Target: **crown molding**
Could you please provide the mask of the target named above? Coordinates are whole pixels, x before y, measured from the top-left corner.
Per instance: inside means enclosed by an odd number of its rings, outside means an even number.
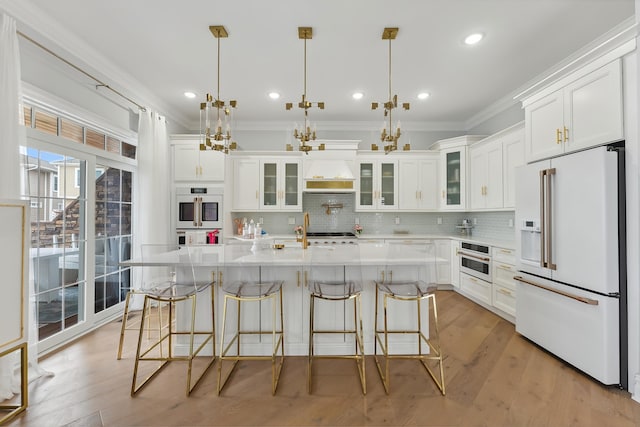
[[[18,30],[22,32],[57,54],[104,81],[117,90],[125,94],[140,104],[167,117],[169,121],[176,123],[184,128],[188,128],[189,119],[181,114],[171,113],[172,109],[157,97],[141,82],[110,61],[81,39],[50,18],[43,11],[28,0],[15,1],[7,0],[0,0],[0,9],[13,17],[17,22]]]

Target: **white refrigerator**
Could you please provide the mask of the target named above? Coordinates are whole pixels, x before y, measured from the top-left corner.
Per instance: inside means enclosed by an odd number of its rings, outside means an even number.
[[[517,273],[516,331],[604,384],[626,386],[626,321],[620,322],[626,315],[626,300],[622,294],[626,289],[624,233],[624,177],[623,148],[603,146],[592,149],[526,165],[516,171],[516,223]]]

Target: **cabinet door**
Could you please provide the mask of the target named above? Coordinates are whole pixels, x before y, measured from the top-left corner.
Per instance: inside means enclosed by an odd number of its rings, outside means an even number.
[[[429,210],[436,210],[438,206],[438,160],[435,158],[431,159],[419,160],[419,177],[420,181],[419,196],[419,205],[420,209]]]
[[[496,141],[496,142],[487,147],[487,154],[486,158],[487,162],[487,169],[486,184],[484,189],[485,207],[488,208],[503,208],[503,176],[502,172],[503,166],[502,143],[501,141]]]
[[[301,163],[298,161],[286,161],[282,163],[279,186],[280,190],[280,205],[283,210],[295,210],[302,211],[301,183],[302,179],[301,174]]]
[[[563,135],[565,147],[565,152],[574,151],[598,145],[623,139],[623,107],[620,62],[617,60],[595,71],[567,86],[564,91],[565,103],[567,134]]]
[[[443,187],[441,197],[441,203],[440,208],[444,210],[459,210],[465,208],[466,200],[466,149],[465,147],[442,151],[442,173]]]
[[[437,260],[436,282],[439,284],[451,284],[451,243],[449,239],[443,240],[434,240]]]
[[[259,209],[259,198],[260,164],[259,160],[250,158],[244,159],[234,159],[234,179],[233,206],[234,210],[246,210],[250,211]]]
[[[458,288],[460,287],[460,274],[459,267],[460,261],[458,251],[460,247],[460,242],[456,240],[452,240],[451,243],[451,283],[453,287]]]
[[[486,207],[485,190],[487,182],[487,153],[484,147],[476,148],[472,147],[469,151],[470,169],[469,189],[470,199],[470,205],[471,209],[482,209]]]
[[[377,190],[374,186],[374,167],[375,163],[372,161],[360,161],[358,167],[359,172],[358,175],[358,191],[356,197],[356,206],[357,210],[372,210],[374,207],[374,197],[376,194]]]
[[[199,147],[197,141],[193,141],[193,144],[174,145],[173,150],[173,156],[174,178],[175,181],[192,181],[197,180],[200,174],[199,155]]]
[[[263,159],[260,163],[260,207],[264,210],[279,210],[279,191],[278,182],[279,166],[277,160],[268,161]]]
[[[562,91],[557,91],[533,103],[525,108],[525,122],[526,136],[525,145],[526,149],[525,158],[529,162],[562,154],[564,148],[562,142],[564,124],[563,111],[564,111]]]
[[[378,209],[382,210],[397,209],[398,205],[397,196],[398,192],[397,161],[381,161],[379,164],[379,186]]]
[[[204,151],[199,151],[199,161],[200,169],[199,180],[212,181],[224,181],[225,171],[225,163],[226,155],[221,152],[213,150],[208,150]]]
[[[524,131],[520,129],[508,135],[503,140],[503,148],[502,152],[503,156],[503,207],[508,208],[515,208],[515,169],[519,166],[525,164],[524,147]]]
[[[420,200],[419,196],[420,186],[420,169],[418,160],[410,160],[404,159],[399,161],[399,180],[398,203],[399,209],[404,210],[417,210],[420,206]]]

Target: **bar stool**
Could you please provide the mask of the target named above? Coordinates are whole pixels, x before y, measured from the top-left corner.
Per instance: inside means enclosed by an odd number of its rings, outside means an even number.
[[[366,395],[365,360],[361,305],[362,281],[359,246],[350,244],[347,246],[311,247],[311,262],[308,268],[310,272],[309,288],[310,296],[309,349],[308,358],[308,375],[307,382],[309,395],[312,390],[312,368],[314,359],[354,359],[360,378],[362,393]],[[347,328],[346,322],[341,329],[316,329],[315,324],[316,319],[315,308],[316,300],[322,300],[334,303],[344,302],[345,322],[347,318],[347,301],[353,301],[353,328]],[[314,337],[320,334],[340,334],[354,337],[354,353],[349,355],[315,355],[315,348]]]
[[[234,371],[239,361],[258,360],[270,360],[272,373],[272,395],[275,395],[284,360],[283,281],[275,278],[277,267],[272,267],[271,249],[263,250],[256,248],[252,251],[249,245],[225,245],[225,272],[222,287],[224,299],[221,333],[221,353],[219,358],[217,386],[217,394],[219,395]],[[243,354],[242,350],[248,343],[251,336],[260,340],[265,336],[271,336],[271,355]],[[262,321],[268,321],[261,316],[262,310],[242,310],[242,304],[262,305],[265,301],[271,301],[270,330],[263,329]],[[227,320],[230,315],[236,317],[235,330],[230,340],[225,342]],[[231,368],[223,379],[222,375],[223,361],[233,361]],[[235,315],[231,313],[234,308],[228,304],[235,300]],[[254,323],[249,327],[243,326],[243,320],[247,323]],[[279,316],[276,315],[279,306]],[[253,349],[252,353],[259,352]],[[256,345],[260,347],[259,341]]]
[[[376,281],[375,311],[375,330],[374,353],[375,362],[386,393],[390,393],[389,359],[417,359],[431,377],[442,394],[445,394],[443,359],[439,336],[436,300],[436,268],[435,247],[433,243],[417,243],[403,242],[401,243],[388,243],[387,257],[388,263],[386,270],[382,274],[382,279]],[[417,329],[389,329],[388,324],[389,301],[416,302]],[[389,335],[414,335],[417,339],[417,343],[412,344],[412,348],[418,348],[416,353],[392,354],[390,350]],[[423,317],[421,304],[422,300],[427,300],[427,328],[423,327]],[[379,305],[381,295],[383,303],[383,329],[379,328]],[[439,369],[439,380],[427,362],[437,362]],[[383,363],[378,360],[378,346],[382,349]],[[423,353],[424,344],[429,351]],[[411,310],[407,308],[403,312],[407,313]]]
[[[215,308],[214,289],[211,281],[197,281],[194,264],[201,249],[174,245],[149,244],[141,246],[142,260],[143,264],[142,271],[143,284],[140,292],[144,294],[144,299],[137,346],[131,390],[132,397],[151,381],[170,361],[187,361],[186,392],[187,397],[199,383],[216,359],[215,336]],[[150,314],[149,306],[154,303],[159,306],[166,305],[168,309],[167,332],[159,335],[158,339],[151,342],[147,348],[142,348],[146,317]],[[204,330],[197,330],[196,321],[197,295],[211,287],[211,326]],[[210,342],[212,346],[212,354],[202,372],[192,384],[193,361]],[[178,330],[175,320],[177,303],[181,303],[180,308],[190,309],[188,316],[181,317],[189,320],[186,330]],[[161,363],[138,385],[138,370],[141,362]],[[186,345],[186,355],[175,355],[175,344],[185,345],[184,338],[188,338]],[[205,336],[196,348],[196,336]],[[168,347],[163,350],[164,344]]]

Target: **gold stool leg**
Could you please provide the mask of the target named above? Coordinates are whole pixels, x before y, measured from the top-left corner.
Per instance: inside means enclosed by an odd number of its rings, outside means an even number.
[[[361,305],[361,296],[359,293],[354,300],[354,325],[356,340],[356,362],[361,382],[362,390],[363,394],[366,395],[366,378],[365,367],[366,361],[364,349],[363,329]]]
[[[315,299],[313,295],[314,294],[310,294],[310,309],[309,332],[309,347],[307,369],[307,384],[308,394],[312,393],[311,392],[312,382],[312,363],[314,352],[314,305]]]
[[[128,291],[126,296],[121,328],[118,350],[117,356],[117,360],[121,360],[125,332],[128,319],[129,309],[129,304],[132,292]]]

